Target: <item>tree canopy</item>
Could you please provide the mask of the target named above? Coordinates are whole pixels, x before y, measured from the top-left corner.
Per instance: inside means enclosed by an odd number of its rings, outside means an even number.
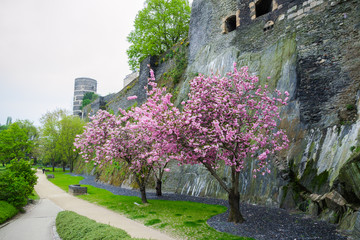
[[[46,113],[41,119],[42,126],[41,129],[41,139],[40,144],[41,148],[42,158],[45,163],[50,162],[54,169],[56,164],[62,164],[64,170],[66,165],[69,165],[72,172],[73,168],[73,164],[76,159],[78,155],[78,151],[74,151],[74,145],[73,147],[74,140],[77,134],[81,134],[83,130],[83,127],[85,124],[83,120],[76,116],[68,115],[65,110],[60,109],[55,111]]]
[[[30,158],[31,152],[34,145],[33,141],[30,137],[30,129],[34,128],[33,129],[35,136],[36,134],[36,129],[31,123],[27,121],[27,127],[25,127],[24,122],[16,122],[10,125],[7,129],[0,132],[0,160],[3,165],[9,163],[12,159],[16,158],[20,159],[21,158]]]
[[[129,34],[127,38],[131,45],[127,51],[129,64],[131,69],[134,70],[138,69],[140,62],[150,55],[156,56],[170,49],[174,44],[187,37],[188,33],[191,9],[188,0],[146,0],[144,9],[138,12],[134,22],[134,30]]]

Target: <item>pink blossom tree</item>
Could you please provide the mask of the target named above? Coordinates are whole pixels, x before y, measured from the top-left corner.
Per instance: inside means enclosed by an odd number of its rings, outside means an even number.
[[[162,193],[161,189],[162,183],[162,179],[164,172],[171,171],[166,166],[175,153],[176,145],[170,136],[175,122],[173,120],[177,118],[180,114],[179,110],[170,101],[172,95],[166,92],[166,88],[157,87],[153,70],[150,70],[150,77],[148,83],[147,94],[148,96],[146,102],[139,107],[133,109],[127,112],[120,110],[123,115],[128,117],[127,124],[132,125],[132,129],[138,131],[139,142],[144,141],[144,145],[148,147],[142,151],[142,154],[150,168],[151,168],[156,179],[156,194],[161,197]],[[134,97],[130,97],[127,99],[134,99]]]
[[[166,88],[157,88],[153,71],[151,71],[151,76],[149,83],[150,89],[147,90],[148,97],[146,102],[140,107],[134,107],[128,111],[119,109],[121,115],[117,117],[104,111],[99,111],[89,124],[84,133],[77,138],[75,145],[79,148],[84,159],[93,161],[97,165],[101,165],[105,162],[113,163],[115,161],[122,162],[126,162],[133,175],[140,189],[141,197],[143,203],[147,203],[146,190],[145,188],[152,170],[157,178],[157,183],[160,187],[157,193],[161,195],[161,179],[164,171],[170,171],[166,167],[175,144],[168,139],[166,122],[180,114],[170,101],[171,94],[166,94]],[[136,96],[128,97],[129,100],[136,99]]]
[[[259,85],[257,76],[249,76],[246,66],[239,71],[234,64],[234,71],[227,74],[227,77],[220,78],[214,75],[207,77],[200,75],[190,82],[189,100],[182,103],[184,107],[172,130],[174,134],[179,152],[177,158],[181,164],[201,164],[216,178],[220,185],[227,193],[230,207],[229,222],[242,223],[244,219],[240,212],[239,204],[240,200],[239,185],[239,176],[246,163],[253,162],[254,168],[254,178],[258,172],[263,174],[270,173],[268,166],[268,160],[272,155],[288,146],[288,139],[284,131],[277,128],[277,123],[280,119],[279,114],[279,106],[286,104],[288,93],[283,94],[276,90],[272,96],[268,89]],[[220,177],[217,170],[221,163],[231,167],[231,183],[229,184]]]

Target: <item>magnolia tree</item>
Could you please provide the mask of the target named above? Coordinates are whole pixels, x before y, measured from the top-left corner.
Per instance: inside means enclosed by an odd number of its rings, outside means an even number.
[[[129,168],[133,174],[140,189],[142,202],[147,203],[145,186],[152,171],[155,173],[159,190],[157,193],[161,195],[161,179],[164,171],[169,171],[166,166],[176,145],[172,142],[167,133],[169,127],[167,123],[178,116],[179,112],[170,101],[171,95],[166,93],[166,88],[157,88],[153,71],[151,71],[151,77],[148,85],[152,88],[147,91],[148,97],[146,102],[140,107],[135,107],[128,111],[120,110],[120,116],[115,116],[105,111],[99,111],[86,128],[83,134],[76,139],[75,146],[81,149],[81,153],[84,159],[93,161],[95,165],[101,165],[105,162],[113,163],[115,161],[127,163]],[[129,97],[129,100],[137,98],[135,97]]]
[[[216,178],[220,185],[227,193],[230,207],[229,222],[242,223],[244,219],[240,212],[239,176],[246,163],[253,162],[254,178],[258,172],[263,174],[269,173],[268,160],[271,155],[287,147],[289,141],[284,131],[276,128],[279,117],[279,105],[286,105],[288,93],[286,91],[284,97],[280,90],[271,95],[266,86],[259,86],[257,76],[250,76],[244,66],[239,72],[234,64],[234,71],[221,78],[216,76],[206,77],[200,75],[190,82],[189,101],[182,103],[184,108],[176,123],[169,125],[169,129],[175,137],[178,153],[177,159],[182,164],[202,164]],[[217,169],[223,163],[231,168],[231,181],[229,185],[218,173]]]

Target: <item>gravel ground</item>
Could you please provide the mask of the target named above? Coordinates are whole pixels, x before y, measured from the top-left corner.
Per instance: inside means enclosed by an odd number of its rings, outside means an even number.
[[[336,232],[336,226],[325,222],[312,219],[309,216],[289,213],[283,209],[241,203],[241,212],[246,220],[244,224],[236,224],[227,222],[228,212],[215,216],[207,221],[209,225],[219,231],[230,233],[234,235],[250,237],[260,240],[313,240],[317,239],[322,240],[343,240],[348,239]],[[155,192],[147,192],[147,199],[175,200],[199,202],[203,203],[223,205],[228,207],[227,201],[219,199],[196,197],[185,195],[165,193],[161,197],[157,197]],[[80,182],[81,184],[90,185],[107,190],[117,195],[140,196],[139,191],[132,190],[114,186],[107,184],[96,182],[94,176],[80,175],[74,175],[86,178]]]

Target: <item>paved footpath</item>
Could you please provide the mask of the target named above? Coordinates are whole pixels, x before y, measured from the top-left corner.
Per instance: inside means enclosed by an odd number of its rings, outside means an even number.
[[[0,229],[0,240],[18,240],[27,239],[46,240],[53,239],[52,234],[52,228],[56,215],[61,209],[73,211],[81,215],[85,216],[98,222],[110,225],[125,230],[130,236],[138,238],[165,240],[172,240],[174,239],[165,234],[141,224],[103,207],[93,204],[73,196],[67,193],[47,180],[45,175],[38,171],[37,174],[38,178],[38,182],[35,189],[41,199],[39,204],[35,206],[32,210],[12,222],[6,226]],[[27,221],[31,221],[32,223],[27,223]]]
[[[0,228],[0,240],[23,240],[27,239],[32,240],[32,239],[45,240],[54,239],[55,234],[53,230],[55,224],[55,220],[57,213],[63,210],[48,199],[40,199],[39,203],[27,210],[26,214],[19,214],[15,219],[11,220],[8,224],[4,224],[2,228]]]

